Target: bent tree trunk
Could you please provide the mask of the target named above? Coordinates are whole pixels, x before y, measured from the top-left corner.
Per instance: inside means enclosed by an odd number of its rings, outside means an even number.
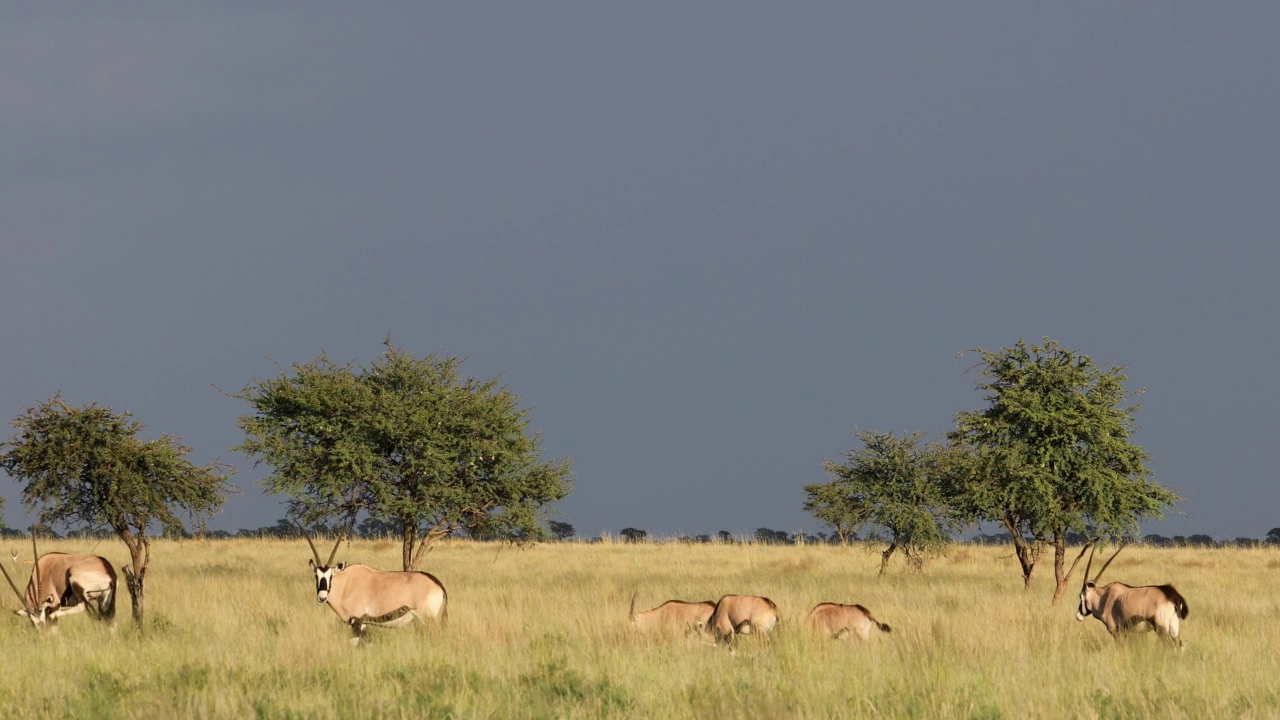
[[[886,550],[882,552],[882,560],[879,573],[880,575],[884,575],[887,571],[888,564],[891,557],[897,547],[897,542],[895,541],[890,544]]]
[[[1041,551],[1041,540],[1038,536],[1029,543],[1021,532],[1020,523],[1005,517],[1003,523],[1012,536],[1016,555],[1019,561],[1024,579],[1024,590],[1029,590],[1032,584],[1034,568]]]
[[[126,579],[127,588],[130,594],[132,603],[132,618],[140,628],[143,622],[145,605],[144,598],[146,565],[143,565],[140,571],[135,571],[131,565],[123,568]]]
[[[418,528],[414,521],[403,522],[402,549],[402,571],[409,571],[414,570],[413,557],[416,545]]]
[[[145,602],[144,598],[145,582],[149,561],[149,539],[143,534],[135,535],[126,528],[119,535],[130,551],[131,563],[123,568],[126,580],[126,585],[131,597],[132,607],[132,617],[137,627],[141,630],[144,618]]]
[[[1086,542],[1071,564],[1070,568],[1065,568],[1066,545],[1064,536],[1056,533],[1054,537],[1055,561],[1055,575],[1056,585],[1051,604],[1056,606],[1065,595],[1068,583],[1080,560],[1093,545],[1093,541]]]

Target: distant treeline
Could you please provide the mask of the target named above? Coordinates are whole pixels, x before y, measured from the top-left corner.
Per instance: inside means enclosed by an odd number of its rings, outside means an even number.
[[[761,527],[750,535],[721,530],[711,534],[652,536],[647,531],[631,527],[622,529],[616,536],[605,535],[588,538],[578,536],[572,524],[552,521],[549,525],[549,539],[554,542],[672,542],[686,544],[740,544],[785,545],[817,544],[840,545],[842,540],[834,533],[793,533]],[[1262,538],[1240,537],[1229,539],[1217,539],[1205,534],[1166,536],[1150,533],[1133,541],[1138,544],[1155,547],[1233,547],[1280,546],[1280,528],[1273,528]],[[236,531],[214,530],[193,533],[187,532],[165,534],[166,539],[236,539],[302,539],[303,535],[292,521],[282,518],[273,525],[251,529],[241,528]],[[0,539],[26,539],[34,529],[41,538],[109,540],[116,536],[108,529],[79,529],[60,534],[46,526],[34,526],[25,530],[0,526]],[[352,528],[352,535],[364,539],[388,539],[401,537],[403,532],[398,523],[368,518]],[[1014,540],[1009,532],[980,534],[968,539],[958,538],[954,542],[984,545],[1006,545]],[[875,531],[862,536],[852,532],[846,539],[845,544],[882,542],[884,538]],[[315,536],[335,537],[343,528],[318,524],[307,529]],[[462,533],[454,537],[481,540],[509,540],[516,539],[476,532],[469,535]],[[1085,535],[1072,533],[1066,537],[1070,545],[1081,545],[1089,540]]]

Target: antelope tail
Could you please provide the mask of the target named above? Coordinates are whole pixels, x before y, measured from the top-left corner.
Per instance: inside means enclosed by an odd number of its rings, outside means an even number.
[[[444,590],[443,585],[441,585],[444,596],[440,618],[440,623],[442,627],[446,627],[448,623],[448,597],[447,590]]]
[[[1181,619],[1186,619],[1189,613],[1189,608],[1186,601],[1172,585],[1165,585],[1160,588],[1165,592],[1166,596],[1173,604],[1178,617]]]
[[[113,620],[115,613],[115,588],[113,584],[107,590],[99,601],[99,614],[101,619],[107,621]]]
[[[868,619],[877,626],[880,631],[886,633],[891,633],[892,629],[890,625],[881,622],[868,612],[867,615]]]

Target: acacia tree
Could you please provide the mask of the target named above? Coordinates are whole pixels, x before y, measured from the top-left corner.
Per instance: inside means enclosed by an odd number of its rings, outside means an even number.
[[[232,396],[249,402],[254,412],[237,420],[247,439],[235,449],[275,469],[262,483],[265,491],[290,495],[290,514],[308,525],[326,519],[346,519],[348,525],[361,510],[378,520],[391,521],[402,529],[402,566],[415,571],[434,541],[457,531],[485,537],[499,536],[523,542],[544,538],[545,506],[566,496],[572,486],[568,459],[543,460],[540,435],[528,432],[528,412],[519,407],[519,398],[494,379],[482,380],[460,377],[461,357],[429,355],[421,358],[397,348],[387,338],[384,353],[367,368],[335,363],[322,353],[316,360],[252,383]]]
[[[1162,518],[1164,508],[1173,508],[1182,498],[1149,478],[1148,455],[1132,438],[1138,406],[1129,402],[1139,393],[1126,392],[1124,366],[1098,365],[1081,352],[1065,349],[1046,337],[1040,345],[1030,346],[1024,341],[995,352],[979,349],[981,375],[976,387],[986,392],[987,408],[958,414],[951,440],[968,448],[974,460],[964,496],[968,508],[982,520],[999,522],[1011,533],[1026,587],[1030,587],[1037,558],[1045,546],[1053,546],[1056,585],[1052,603],[1058,603],[1083,555],[1102,538],[1132,537],[1137,533],[1139,520]],[[1083,533],[1087,539],[1070,566],[1066,567],[1068,534]]]
[[[841,545],[846,545],[850,537],[869,518],[870,510],[861,496],[848,494],[839,483],[831,482],[803,486],[807,496],[803,509],[828,526],[832,527]]]
[[[185,533],[180,513],[195,519],[208,517],[218,510],[234,488],[226,482],[234,469],[219,462],[199,467],[185,458],[192,451],[176,437],[165,435],[150,441],[137,437],[144,427],[127,412],[121,414],[95,404],[78,408],[67,405],[59,394],[38,406],[26,409],[12,423],[18,432],[1,447],[0,466],[14,479],[25,484],[21,495],[28,510],[38,509],[39,524],[109,526],[130,551],[130,564],[123,568],[132,601],[132,617],[140,625],[144,617],[145,589],[154,526],[158,524],[162,533]]]
[[[952,509],[948,495],[951,452],[944,446],[921,442],[923,433],[898,435],[861,430],[857,435],[863,446],[844,453],[845,463],[825,462],[824,469],[833,478],[830,483],[805,486],[809,498],[804,508],[834,527],[839,535],[865,522],[885,528],[889,536],[889,545],[882,553],[880,573],[884,575],[894,551],[901,549],[910,567],[919,570],[926,554],[941,551],[950,541],[950,533],[963,523]]]

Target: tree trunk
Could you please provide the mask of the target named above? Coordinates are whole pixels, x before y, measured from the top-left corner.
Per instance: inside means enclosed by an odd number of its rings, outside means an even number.
[[[149,538],[141,532],[135,536],[126,524],[121,523],[116,526],[118,536],[126,545],[130,553],[130,564],[123,567],[127,588],[130,594],[132,603],[132,617],[139,632],[143,627],[145,605],[144,598],[145,582],[149,561]]]
[[[1054,539],[1055,555],[1055,572],[1056,586],[1051,605],[1057,605],[1065,595],[1068,583],[1081,558],[1093,546],[1093,541],[1086,542],[1079,553],[1073,561],[1070,567],[1064,570],[1066,553],[1065,538],[1055,533]]]
[[[144,598],[146,568],[145,564],[140,571],[135,572],[132,566],[125,566],[124,571],[128,590],[130,594],[132,603],[132,617],[136,625],[141,629],[144,618],[145,603]]]
[[[417,526],[415,521],[403,521],[402,570],[409,571],[414,569],[414,558],[417,542]]]
[[[884,575],[887,571],[889,561],[897,546],[896,540],[895,542],[891,543],[886,550],[882,552],[882,561],[879,573],[880,575]]]
[[[1009,518],[1005,518],[1003,522],[1012,536],[1015,549],[1015,554],[1019,561],[1024,578],[1024,590],[1029,590],[1032,584],[1034,568],[1040,553],[1040,539],[1036,538],[1029,544],[1020,531],[1019,523]]]

